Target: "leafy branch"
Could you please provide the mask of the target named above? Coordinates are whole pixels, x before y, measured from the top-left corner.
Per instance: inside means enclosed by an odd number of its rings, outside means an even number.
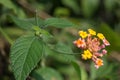
[[[40,60],[41,62],[41,66],[45,66],[45,62],[44,61],[46,56],[42,56],[46,54],[44,53],[49,53],[49,50],[48,52],[44,52],[46,51],[46,45],[47,47],[49,43],[46,41],[53,37],[49,32],[41,28],[46,28],[50,26],[56,27],[58,28],[62,28],[76,26],[76,25],[64,19],[54,18],[49,18],[45,20],[39,19],[38,20],[37,15],[36,13],[36,18],[25,20],[19,19],[13,16],[11,16],[11,18],[15,23],[17,25],[21,28],[26,30],[31,31],[31,34],[25,35],[22,36],[15,41],[11,48],[10,61],[11,59],[11,66],[15,76],[16,80],[25,80],[27,77],[31,72],[37,65]],[[67,55],[70,54],[68,53],[74,54],[71,49],[67,46],[63,44],[60,43],[55,45],[55,49],[58,51],[55,51],[51,48],[49,46],[50,50],[50,51],[54,51],[54,53],[60,53],[55,55],[63,54],[67,54],[66,56],[62,56],[64,55],[61,56],[66,58],[69,60],[75,60],[74,56],[72,55]]]

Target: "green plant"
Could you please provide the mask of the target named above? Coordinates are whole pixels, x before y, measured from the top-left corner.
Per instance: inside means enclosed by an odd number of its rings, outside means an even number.
[[[119,62],[120,44],[120,2],[119,0],[50,0],[0,0],[0,80],[14,80],[13,72],[15,76],[19,75],[19,77],[16,77],[17,79],[21,77],[21,80],[26,78],[32,80],[69,80],[120,80],[119,73],[120,69],[119,66],[120,66]],[[75,47],[72,42],[76,39],[78,30],[85,30],[89,28],[96,29],[96,32],[102,32],[106,38],[110,43],[111,47],[107,47],[108,54],[105,58],[97,57],[104,60],[102,64],[105,64],[98,69],[95,69],[93,64],[89,67],[89,60],[86,61],[82,60],[80,56],[84,56],[84,60],[85,59],[90,57],[85,54],[89,51],[84,51],[81,49]],[[51,16],[54,16],[68,19],[78,24],[75,28],[76,25],[64,19],[54,18],[47,18]],[[34,16],[36,7],[38,10],[38,16],[41,18],[26,18],[29,17]],[[12,20],[10,19],[9,15],[14,15],[16,16],[11,16]],[[8,56],[10,52],[10,57]],[[11,63],[9,64],[9,59]],[[10,50],[11,47],[11,54]]]
[[[49,18],[45,20],[39,19],[37,17],[32,19],[24,20],[19,19],[13,16],[11,16],[11,17],[16,24],[20,27],[30,32],[29,33],[29,34],[24,35],[17,39],[13,44],[11,48],[10,61],[11,59],[11,66],[16,80],[25,80],[31,72],[37,66],[45,66],[45,59],[49,54],[50,56],[50,52],[53,52],[55,56],[56,55],[57,55],[62,54],[61,56],[65,59],[69,61],[74,61],[75,59],[76,58],[72,55],[68,55],[70,54],[74,54],[70,48],[71,47],[67,46],[64,44],[62,43],[52,44],[49,42],[52,38],[52,41],[55,41],[54,36],[53,36],[48,32],[44,29],[47,28],[49,26],[53,26],[58,28],[62,28],[76,26],[76,25],[64,19],[53,18]],[[55,78],[59,78],[56,80],[62,80],[62,79],[59,74],[59,73],[55,71],[50,68],[47,68],[47,70],[54,74],[56,76]],[[39,72],[45,72],[46,68],[41,70],[39,71],[38,69],[37,73],[40,73],[39,75],[41,75],[43,78],[45,75],[43,76],[40,74],[43,74]],[[38,65],[39,61],[41,64],[42,65]],[[47,80],[51,80],[49,79],[44,79]],[[61,78],[56,77],[58,76]],[[66,55],[67,53],[67,57]],[[57,53],[59,54],[56,54]],[[47,76],[47,73],[46,75]]]

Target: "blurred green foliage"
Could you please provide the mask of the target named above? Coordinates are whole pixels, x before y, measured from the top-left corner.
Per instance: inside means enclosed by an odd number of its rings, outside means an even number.
[[[20,28],[32,27],[30,25],[34,26],[36,24],[35,19],[35,14],[34,14],[29,10],[29,6],[34,9],[31,9],[34,13],[35,9],[38,9],[38,14],[44,11],[50,15],[54,17],[62,18],[66,18],[61,22],[56,18],[50,18],[53,20],[45,19],[45,23],[42,18],[38,18],[38,24],[42,29],[45,24],[48,24],[50,26],[44,29],[48,31],[55,37],[55,40],[49,38],[46,40],[51,39],[48,41],[52,44],[56,44],[54,45],[56,46],[50,45],[53,50],[54,51],[50,51],[48,47],[46,45],[45,51],[47,56],[45,62],[47,67],[38,69],[34,72],[33,73],[35,74],[30,74],[30,79],[34,80],[34,77],[38,80],[69,80],[120,80],[120,65],[120,61],[118,57],[112,57],[113,54],[114,56],[114,52],[119,53],[115,56],[120,56],[120,0],[0,0],[0,26],[1,28],[0,32],[0,36],[2,36],[9,42],[13,41],[23,34],[27,34],[25,33],[28,32]],[[70,55],[64,55],[58,53],[64,53],[68,51],[68,54],[71,53],[78,53],[82,52],[80,50],[75,48],[72,42],[77,38],[77,32],[82,29],[87,30],[85,29],[92,28],[96,30],[98,31],[96,32],[102,32],[106,37],[108,41],[110,41],[111,46],[108,49],[108,55],[106,55],[105,60],[104,66],[97,70],[94,68],[93,63],[90,64],[88,60],[88,62],[81,60],[81,56],[79,55],[75,55],[75,57],[74,57]],[[9,60],[9,55],[7,58],[2,55],[2,50],[0,47],[0,80],[14,80],[14,77],[8,62],[5,68],[3,67],[5,63],[4,59]],[[66,20],[66,19],[70,20],[72,22],[77,25],[70,24]],[[61,26],[66,28],[62,29],[58,25],[63,22],[65,22],[65,24],[61,24]],[[72,61],[77,60],[78,60],[78,62],[71,64],[70,63],[71,59]],[[31,4],[27,7],[26,5],[25,3]],[[43,31],[43,34],[44,32],[47,37],[47,33]],[[44,77],[39,78],[42,74]],[[68,27],[65,27],[70,25],[72,26],[67,28]],[[50,27],[52,26],[58,26],[56,27]],[[64,52],[59,52],[62,50]],[[51,23],[51,21],[53,22],[55,23]],[[2,45],[2,41],[1,43],[0,45]],[[39,79],[37,79],[38,75]]]

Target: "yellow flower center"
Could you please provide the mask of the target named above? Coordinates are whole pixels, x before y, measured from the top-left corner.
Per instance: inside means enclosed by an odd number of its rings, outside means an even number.
[[[97,35],[99,39],[100,38],[102,40],[105,38],[103,34],[102,33],[98,33]]]
[[[86,38],[88,36],[87,32],[83,31],[79,31],[79,34],[82,38]]]
[[[90,29],[88,29],[88,32],[92,35],[96,35],[96,32],[94,30]]]

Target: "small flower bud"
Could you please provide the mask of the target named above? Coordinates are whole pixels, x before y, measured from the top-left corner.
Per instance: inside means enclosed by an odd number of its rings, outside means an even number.
[[[107,52],[107,50],[103,49],[102,52],[104,54],[108,53]]]

